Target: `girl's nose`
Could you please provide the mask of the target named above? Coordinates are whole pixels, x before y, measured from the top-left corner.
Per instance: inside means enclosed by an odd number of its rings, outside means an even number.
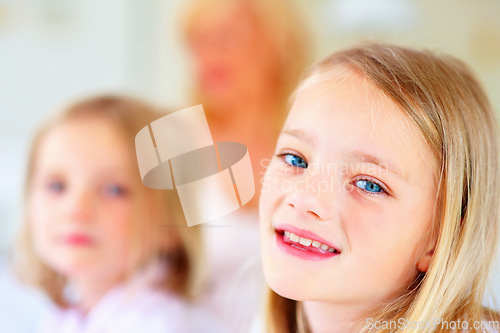
[[[93,199],[92,195],[88,189],[74,189],[71,193],[68,199],[68,205],[67,209],[69,217],[71,221],[80,222],[85,222],[90,220],[94,208],[93,205]]]

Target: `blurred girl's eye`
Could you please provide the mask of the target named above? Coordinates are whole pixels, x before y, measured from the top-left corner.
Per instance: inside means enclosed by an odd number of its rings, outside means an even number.
[[[307,162],[302,158],[294,154],[289,153],[285,153],[285,154],[278,155],[283,158],[283,160],[285,163],[295,167],[303,168],[307,168],[308,166]]]
[[[114,184],[109,184],[111,185],[106,185],[104,188],[104,193],[106,196],[113,197],[120,197],[125,195],[126,193],[126,189],[122,186]]]
[[[364,179],[360,179],[355,181],[355,186],[370,194],[386,194],[387,192],[383,189],[381,185],[373,181],[368,180]]]
[[[47,190],[52,193],[57,194],[62,193],[65,189],[65,185],[62,181],[58,181],[54,180],[53,181],[49,181],[47,185]]]

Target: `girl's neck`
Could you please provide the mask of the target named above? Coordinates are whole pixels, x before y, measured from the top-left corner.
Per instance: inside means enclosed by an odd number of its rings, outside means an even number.
[[[123,277],[105,277],[107,278],[99,277],[78,277],[71,279],[70,283],[77,295],[76,305],[79,310],[86,315],[97,305],[106,294],[123,280]]]
[[[302,304],[304,315],[307,320],[309,327],[313,333],[341,333],[350,332],[365,320],[363,314],[367,313],[368,309],[341,305],[317,301],[303,301]]]
[[[258,202],[258,193],[260,193],[260,179],[266,170],[264,166],[268,164],[263,161],[272,157],[274,146],[278,136],[280,125],[280,111],[270,103],[256,102],[246,104],[242,103],[237,110],[223,112],[213,115],[207,115],[214,142],[239,142],[245,144],[248,149],[252,165],[256,187],[255,191],[256,195],[248,204],[243,207],[248,210],[252,210],[256,209]]]

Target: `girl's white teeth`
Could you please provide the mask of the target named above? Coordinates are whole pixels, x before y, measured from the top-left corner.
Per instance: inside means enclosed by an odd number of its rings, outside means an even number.
[[[330,252],[332,253],[337,251],[334,248],[315,240],[308,239],[294,234],[288,231],[284,231],[284,235],[288,238],[293,242],[295,242],[305,246],[311,246],[311,245],[316,248],[320,248],[325,251]]]
[[[312,240],[310,239],[305,238],[301,237],[299,243],[302,245],[306,246],[310,246],[312,244]]]
[[[299,242],[300,238],[300,237],[294,234],[290,233],[289,237],[291,241],[295,242]]]

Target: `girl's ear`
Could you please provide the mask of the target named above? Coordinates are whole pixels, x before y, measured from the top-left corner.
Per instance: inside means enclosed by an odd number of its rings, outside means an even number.
[[[417,269],[421,272],[427,272],[432,261],[433,256],[435,248],[435,242],[431,242],[430,246],[427,247],[422,253],[416,264]]]

